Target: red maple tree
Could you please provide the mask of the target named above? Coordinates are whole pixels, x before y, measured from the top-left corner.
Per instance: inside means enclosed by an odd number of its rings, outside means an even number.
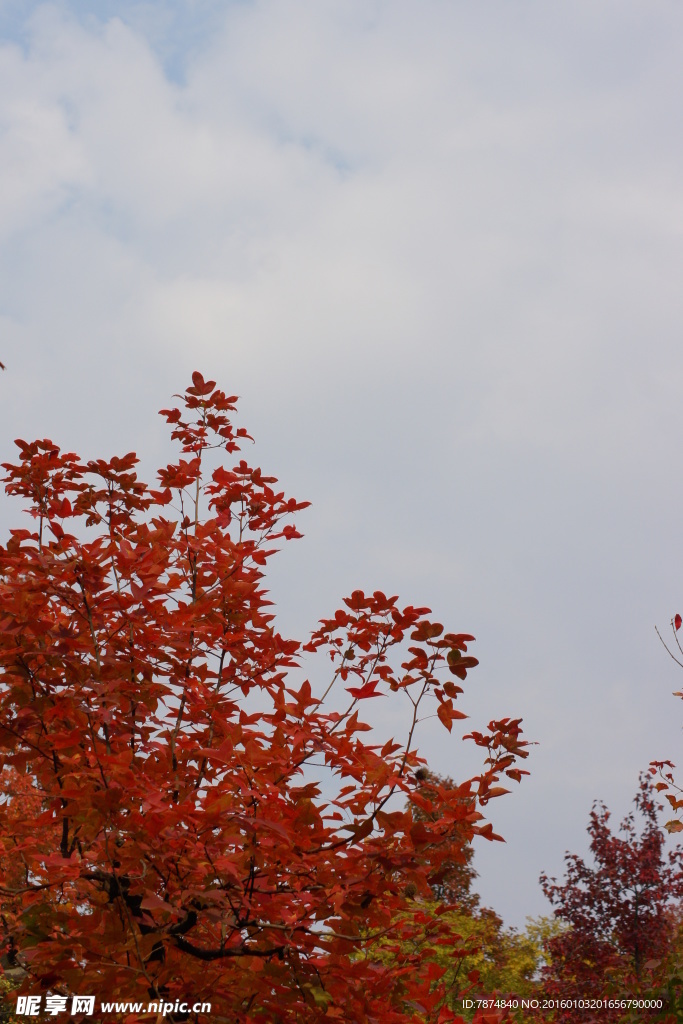
[[[624,818],[616,835],[610,828],[610,810],[597,801],[591,811],[588,830],[594,867],[575,854],[565,854],[566,877],[563,883],[542,874],[541,885],[546,896],[554,906],[555,917],[567,925],[567,930],[548,941],[549,967],[544,971],[547,994],[558,999],[610,999],[647,992],[657,983],[656,970],[671,951],[678,929],[674,912],[683,897],[683,850],[664,851],[665,836],[658,822],[658,807],[649,775],[642,775],[634,803],[643,823],[639,833],[634,812]],[[627,1017],[622,1006],[592,1008],[588,1005],[582,1008],[570,1007],[556,1019],[622,1020]]]
[[[264,586],[264,567],[279,543],[300,536],[290,518],[305,506],[278,491],[275,480],[238,457],[232,469],[222,464],[249,436],[230,422],[236,402],[196,372],[179,408],[162,411],[181,450],[177,461],[161,470],[157,488],[138,480],[135,455],[85,462],[48,440],[19,444],[19,462],[4,464],[6,491],[24,500],[33,522],[0,547],[0,766],[8,796],[0,804],[0,926],[6,961],[25,970],[22,992],[99,993],[105,998],[211,1001],[211,1020],[236,1022],[375,1021],[453,1021],[432,968],[420,971],[421,953],[388,967],[391,943],[405,951],[409,928],[425,929],[439,943],[439,913],[401,915],[408,893],[429,895],[444,863],[454,863],[475,834],[496,839],[480,808],[505,791],[501,778],[521,779],[517,760],[528,755],[518,719],[503,719],[469,735],[486,753],[481,774],[453,787],[420,788],[416,727],[434,711],[447,730],[464,715],[456,706],[461,682],[477,661],[466,652],[471,635],[445,632],[425,608],[400,607],[396,597],[356,592],[301,645],[277,633]],[[403,739],[379,738],[361,716],[372,697],[404,702],[407,714]],[[316,686],[302,676],[300,660],[317,652],[327,653],[330,675]]]

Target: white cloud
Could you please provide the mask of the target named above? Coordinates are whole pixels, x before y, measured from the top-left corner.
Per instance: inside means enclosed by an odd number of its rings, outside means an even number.
[[[0,233],[5,237],[15,231],[40,222],[51,215],[64,203],[68,201],[71,190],[87,181],[87,164],[84,151],[78,139],[70,132],[66,112],[46,84],[34,76],[32,69],[17,47],[9,45],[0,49],[0,161],[2,180],[0,191]]]

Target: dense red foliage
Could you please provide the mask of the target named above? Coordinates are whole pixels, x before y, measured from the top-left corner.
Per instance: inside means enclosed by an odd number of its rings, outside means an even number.
[[[565,882],[560,883],[543,875],[541,881],[544,892],[555,908],[555,915],[569,928],[548,943],[552,962],[546,973],[547,991],[551,996],[573,998],[634,995],[651,985],[655,976],[651,973],[669,954],[676,936],[676,923],[672,910],[683,896],[683,850],[664,851],[664,831],[659,827],[652,785],[648,776],[642,776],[634,804],[643,821],[642,831],[638,832],[634,812],[624,819],[617,834],[612,833],[609,823],[610,813],[603,804],[596,803],[591,811],[588,829],[594,866],[587,865],[581,857],[571,854],[565,856],[567,869]],[[624,1019],[623,1010],[578,1013],[573,1007],[566,1019]]]
[[[0,764],[10,797],[0,804],[0,927],[8,960],[26,969],[23,991],[97,992],[105,998],[192,997],[213,1003],[212,1020],[300,1022],[328,1019],[362,1022],[448,1021],[460,1019],[446,1008],[437,971],[421,969],[421,942],[412,958],[404,956],[410,928],[426,930],[438,945],[440,914],[402,915],[407,890],[429,896],[444,863],[453,864],[475,833],[496,839],[479,808],[505,791],[500,777],[521,778],[516,762],[527,753],[518,720],[503,719],[470,736],[487,755],[481,774],[456,786],[420,789],[415,734],[419,721],[435,713],[447,730],[465,715],[455,706],[473,659],[467,652],[470,635],[445,632],[425,608],[400,607],[395,597],[356,591],[303,647],[276,632],[263,585],[263,568],[278,543],[300,536],[289,518],[305,506],[276,490],[276,481],[239,459],[233,468],[209,462],[219,453],[234,454],[248,435],[229,422],[235,400],[196,373],[179,409],[164,412],[182,452],[153,489],[136,478],[136,456],[85,462],[48,441],[19,444],[20,462],[5,465],[7,492],[23,499],[33,519],[29,529],[16,529],[0,552]],[[402,740],[377,736],[360,716],[370,698],[403,702],[407,713]],[[332,667],[326,682],[303,679],[298,659],[323,651]],[[389,963],[392,941],[402,952],[400,969]]]

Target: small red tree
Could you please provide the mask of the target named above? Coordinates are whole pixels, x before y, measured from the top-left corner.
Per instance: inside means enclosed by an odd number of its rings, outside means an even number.
[[[675,934],[674,919],[670,911],[683,896],[683,859],[680,851],[664,852],[664,835],[656,820],[658,810],[649,776],[642,775],[635,801],[636,808],[643,821],[642,831],[638,832],[633,811],[624,819],[616,835],[609,826],[610,813],[603,803],[593,804],[588,829],[595,866],[588,866],[580,856],[567,853],[565,859],[567,869],[564,883],[542,874],[541,882],[545,895],[554,906],[556,918],[568,925],[567,930],[549,940],[550,967],[545,971],[549,993],[559,997],[600,997],[608,992],[611,977],[616,996],[637,992],[643,982],[650,984],[651,976],[644,971],[669,953]],[[615,1020],[624,1019],[623,1008],[616,1008],[613,1016]],[[592,1019],[594,1013],[588,1009],[582,1019]],[[566,1016],[576,1018],[576,1008],[572,1007]]]
[[[356,591],[303,647],[276,632],[263,583],[263,569],[278,543],[300,536],[289,518],[305,506],[275,488],[276,481],[242,459],[232,468],[208,464],[216,450],[233,455],[248,435],[229,421],[236,402],[196,372],[179,408],[163,411],[182,452],[153,489],[136,478],[136,455],[85,462],[48,441],[18,442],[20,462],[6,465],[6,490],[27,502],[32,528],[14,530],[0,553],[0,764],[10,797],[0,803],[0,924],[7,957],[26,971],[24,991],[99,992],[106,998],[211,1001],[213,1021],[453,1021],[433,972],[420,970],[420,953],[393,971],[383,961],[390,942],[405,946],[410,928],[426,928],[438,943],[439,915],[427,913],[405,924],[406,891],[429,894],[442,869],[475,834],[497,839],[479,808],[501,793],[500,778],[521,779],[516,760],[527,755],[518,720],[503,719],[470,736],[487,754],[481,774],[451,788],[420,789],[415,733],[420,720],[434,711],[447,730],[464,715],[454,703],[463,690],[441,668],[461,682],[477,661],[466,652],[472,636],[445,632],[425,608],[400,607],[395,597]],[[360,714],[371,698],[405,700],[408,712],[404,740],[377,739]],[[298,658],[320,650],[331,658],[331,679],[316,686],[299,674]]]

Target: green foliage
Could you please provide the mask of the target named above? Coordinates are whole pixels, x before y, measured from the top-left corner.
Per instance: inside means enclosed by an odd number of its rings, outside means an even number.
[[[500,917],[489,909],[478,909],[473,913],[456,911],[448,912],[445,916],[466,953],[454,962],[451,950],[441,946],[435,957],[436,962],[445,967],[452,984],[451,1009],[458,1009],[465,989],[469,989],[472,996],[486,997],[494,995],[522,997],[532,995],[536,988],[535,978],[541,958],[541,945],[527,934],[505,928]]]
[[[18,1024],[16,1017],[12,1011],[17,1002],[14,993],[14,988],[9,979],[0,972],[0,1024]]]

